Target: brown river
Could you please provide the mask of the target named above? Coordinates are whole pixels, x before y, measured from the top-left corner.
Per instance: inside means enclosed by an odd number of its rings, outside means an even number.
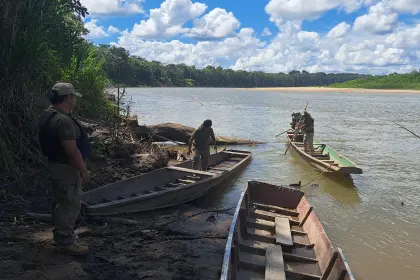
[[[224,136],[232,136],[267,142],[256,147],[241,146],[235,148],[253,151],[253,159],[244,172],[233,181],[206,196],[206,206],[224,208],[235,206],[242,190],[248,180],[259,180],[279,184],[316,181],[302,188],[312,205],[333,245],[342,248],[356,279],[383,280],[388,279],[411,280],[420,279],[420,140],[391,121],[397,122],[420,135],[420,95],[413,94],[373,93],[340,93],[339,89],[335,92],[322,93],[294,92],[271,92],[228,89],[198,88],[130,88],[126,90],[133,103],[130,110],[139,115],[139,124],[154,124],[164,122],[176,122],[196,127],[206,118],[212,119],[215,133]],[[353,182],[344,179],[327,177],[324,173],[318,178],[320,172],[310,166],[291,149],[284,155],[286,148],[284,134],[278,140],[275,135],[288,129],[292,112],[302,111],[308,101],[308,110],[315,119],[315,138],[326,143],[358,164],[365,174],[352,175]],[[202,106],[194,97],[201,101]]]

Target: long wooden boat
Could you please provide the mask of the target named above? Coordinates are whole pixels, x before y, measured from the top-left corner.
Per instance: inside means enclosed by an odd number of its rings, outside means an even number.
[[[82,193],[81,198],[83,202],[85,214],[98,215],[109,215],[121,213],[141,212],[163,208],[190,201],[195,199],[203,195],[217,185],[236,174],[246,166],[251,160],[251,152],[245,151],[225,150],[211,155],[209,159],[209,169],[206,171],[200,171],[192,169],[192,160],[186,161],[180,164],[174,166],[162,168],[148,173],[103,186],[99,188]]]
[[[362,169],[349,159],[332,148],[326,144],[314,140],[314,153],[311,154],[304,151],[303,138],[303,134],[301,133],[297,134],[293,142],[294,135],[295,131],[291,130],[287,132],[287,138],[288,142],[300,155],[303,158],[307,161],[313,166],[324,172],[329,172],[340,173],[347,176],[350,174],[363,174]]]
[[[249,181],[247,187],[242,193],[232,221],[227,241],[220,280],[245,280],[249,279],[282,280],[295,280],[299,279],[318,280],[354,280],[352,274],[341,249],[333,247],[316,215],[301,191],[288,186],[278,186],[256,181]]]

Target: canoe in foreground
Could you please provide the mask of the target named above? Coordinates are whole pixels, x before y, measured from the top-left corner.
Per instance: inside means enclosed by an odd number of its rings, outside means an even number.
[[[220,280],[245,280],[249,279],[282,280],[288,279],[333,280],[354,280],[349,267],[341,250],[335,251],[322,226],[305,197],[302,191],[286,186],[277,186],[251,180],[241,196],[233,218],[228,237],[225,252]]]
[[[192,169],[192,161],[187,161],[171,167],[162,168],[148,173],[110,184],[83,193],[81,198],[85,207],[85,213],[92,215],[109,215],[121,213],[126,213],[148,211],[172,206],[190,201],[202,196],[208,191],[219,184],[223,181],[237,173],[251,161],[251,152],[243,151],[225,150],[210,156],[209,161],[209,170],[205,172]]]
[[[334,172],[341,173],[345,175],[354,174],[362,174],[362,169],[349,159],[324,143],[320,143],[315,140],[313,145],[315,152],[312,154],[307,153],[304,151],[303,140],[303,134],[298,134],[295,139],[295,141],[291,141],[294,135],[294,130],[287,131],[287,139],[291,146],[306,160],[312,165],[324,172]]]

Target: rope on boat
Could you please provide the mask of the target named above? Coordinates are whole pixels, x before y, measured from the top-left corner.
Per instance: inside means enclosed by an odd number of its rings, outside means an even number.
[[[320,178],[323,174],[325,172],[333,165],[333,163],[331,164],[320,173],[316,178],[301,186],[301,188],[306,186]]]

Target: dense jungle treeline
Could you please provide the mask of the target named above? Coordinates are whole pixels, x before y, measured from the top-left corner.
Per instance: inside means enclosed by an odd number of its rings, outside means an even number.
[[[210,66],[201,69],[183,64],[172,64],[164,65],[157,61],[148,61],[143,58],[129,55],[128,51],[123,48],[112,46],[102,45],[97,48],[98,56],[104,59],[103,68],[108,77],[115,83],[119,83],[129,86],[150,86],[203,87],[283,87],[326,86],[331,84],[344,82],[367,76],[359,74],[349,73],[329,74],[321,72],[317,73],[309,73],[306,71],[292,71],[288,73],[273,73],[237,71]]]
[[[415,70],[410,73],[404,74],[393,73],[388,75],[367,77],[362,78],[342,83],[336,84],[331,85],[331,87],[342,88],[355,88],[378,89],[407,89],[420,90],[420,71]]]

